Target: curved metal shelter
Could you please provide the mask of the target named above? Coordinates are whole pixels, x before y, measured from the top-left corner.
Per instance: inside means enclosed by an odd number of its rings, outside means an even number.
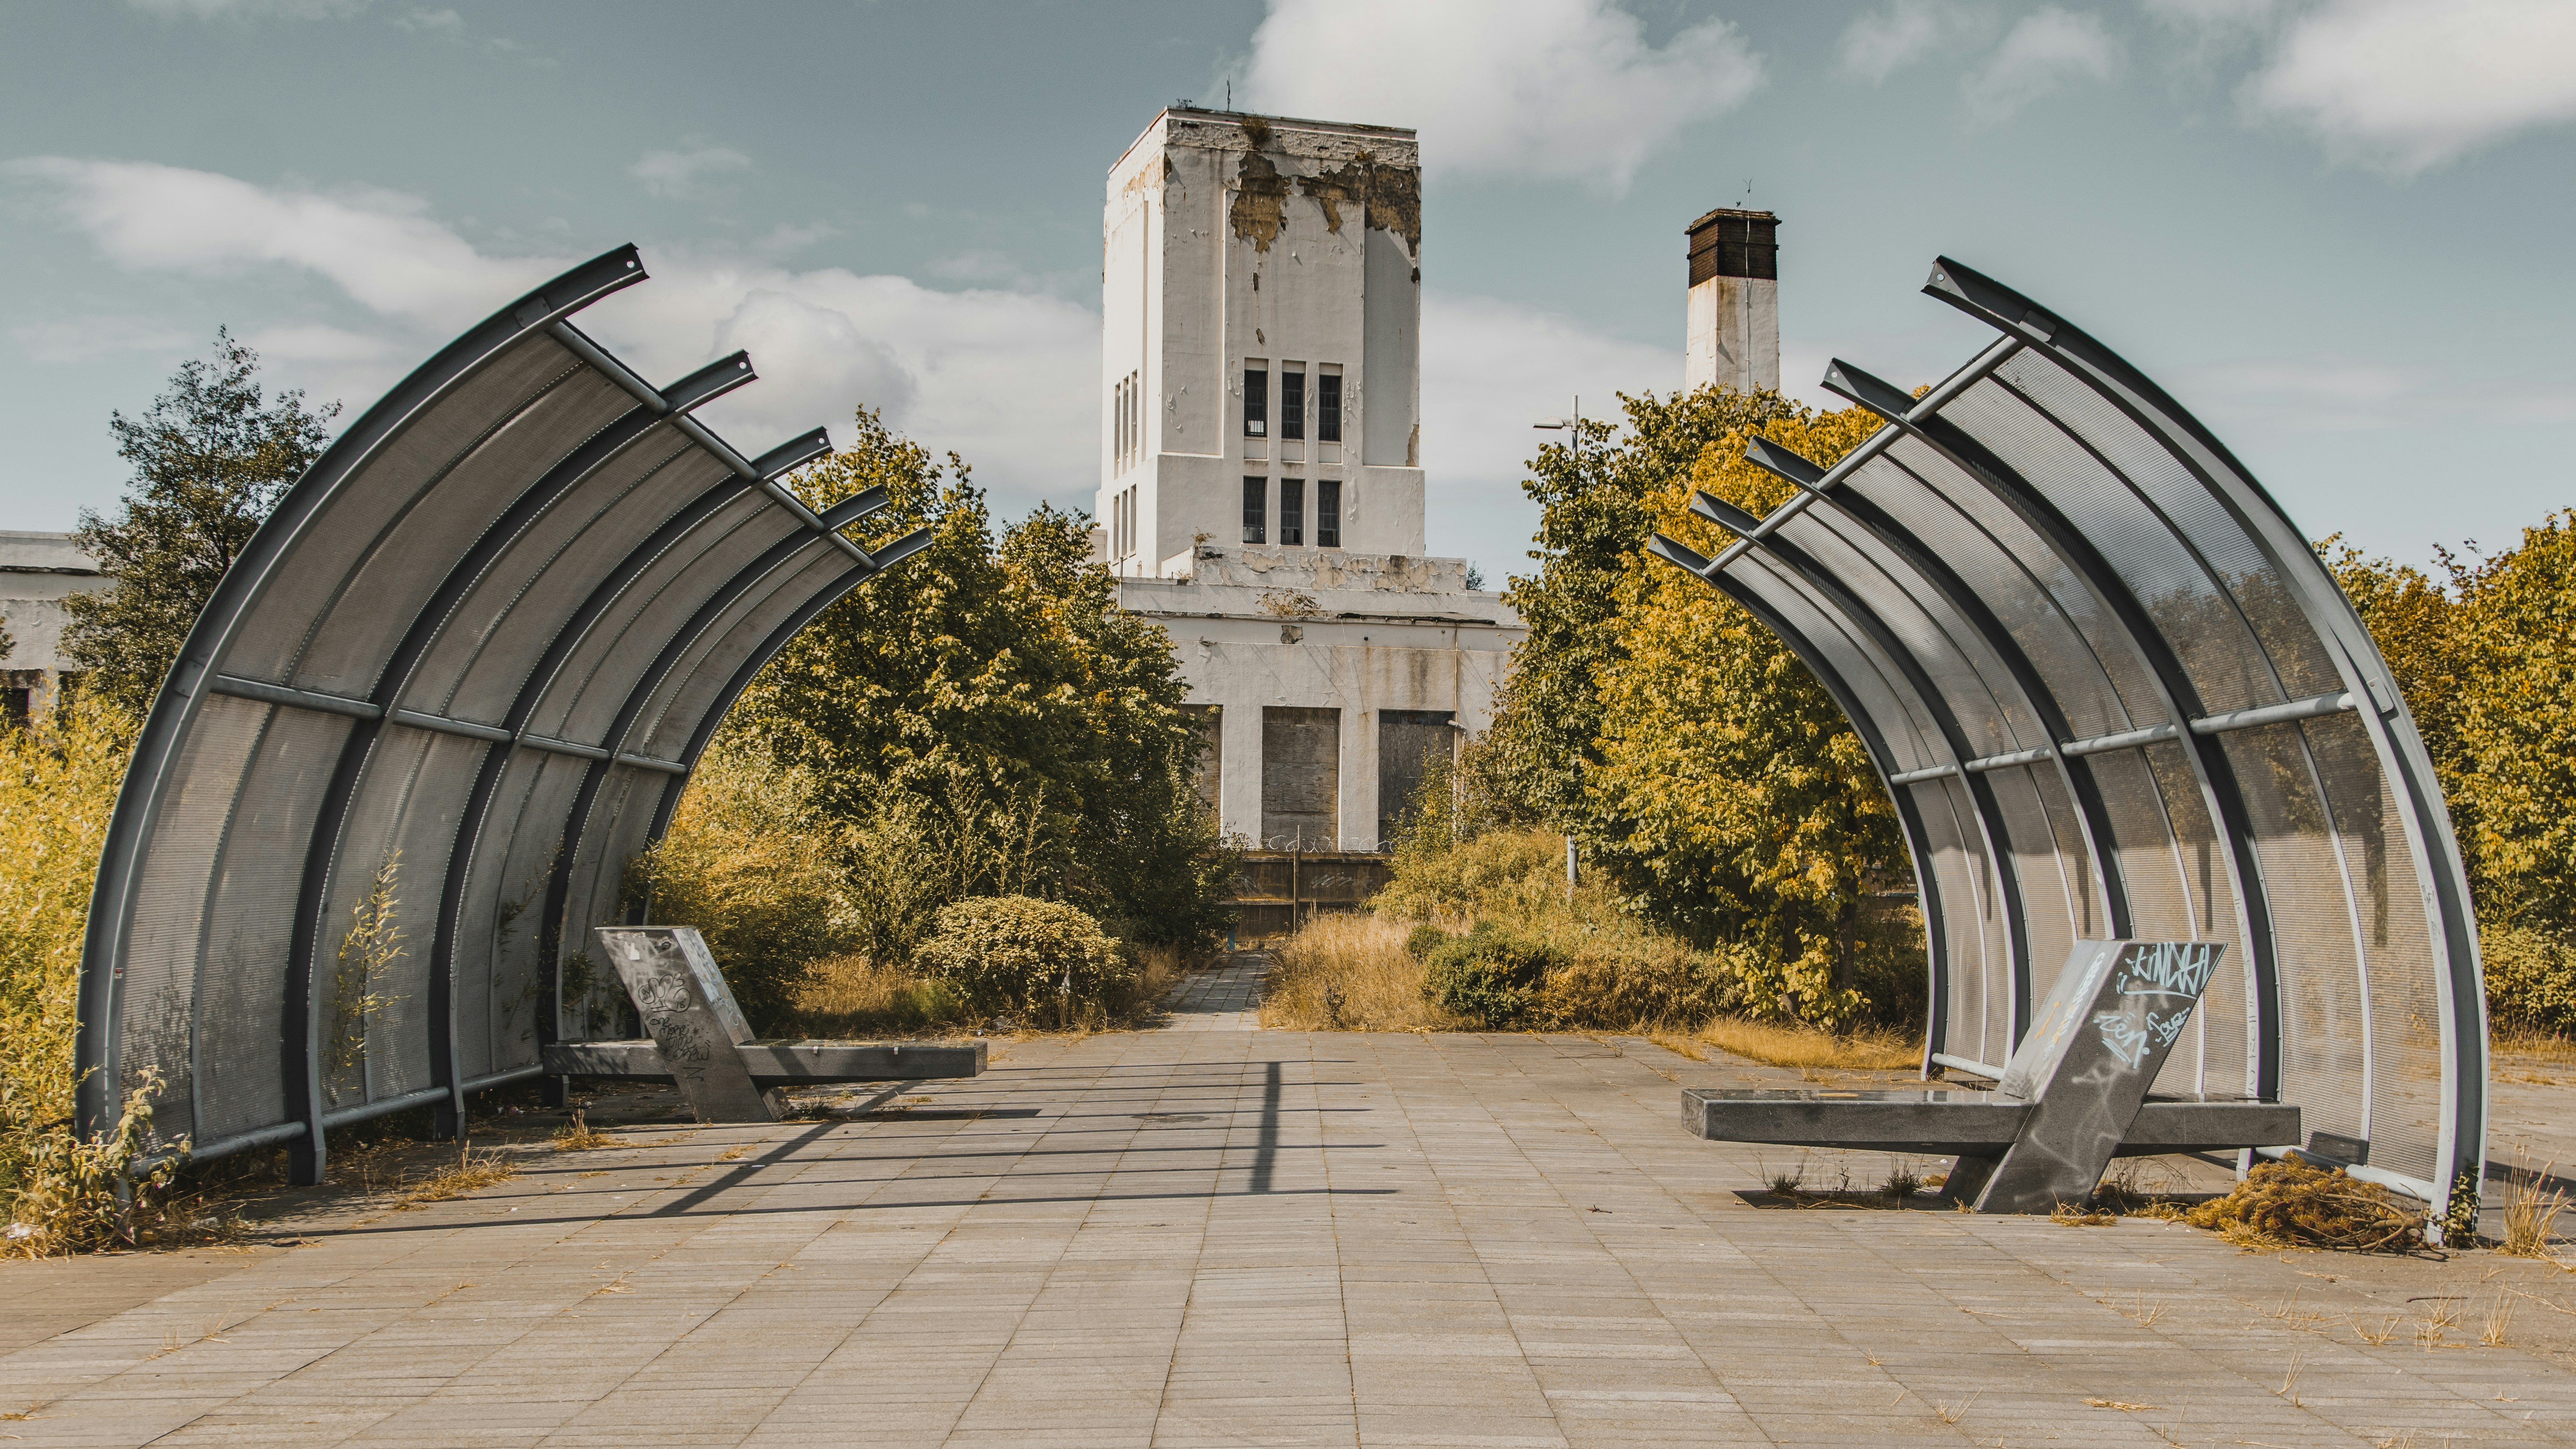
[[[2483,1172],[2486,1036],[2473,909],[2439,786],[2395,680],[2350,603],[2287,515],[2217,439],[2160,388],[2089,335],[2003,285],[1943,258],[1924,289],[2002,334],[1966,365],[1919,398],[1837,360],[1824,385],[1883,418],[1886,426],[1829,468],[1756,440],[1747,456],[1800,490],[1762,519],[1703,493],[1693,509],[1737,536],[1714,560],[1658,534],[1649,549],[1726,593],[1783,638],[1840,703],[1880,770],[1912,854],[1926,931],[1932,985],[1927,1065],[1998,1077],[2078,939],[2223,940],[2226,963],[2153,1086],[2157,1094],[2270,1099],[2298,1105],[2314,1152],[2446,1207],[2452,1186]]]
[[[571,269],[458,338],[357,419],[286,495],[223,579],[154,702],[113,814],[90,914],[80,990],[79,1119],[84,1131],[109,1127],[147,1070],[162,1077],[157,1133],[204,1156],[288,1143],[298,1181],[319,1177],[326,1127],[429,1104],[452,1131],[467,1092],[537,1074],[544,1043],[612,1035],[625,1021],[615,972],[589,964],[590,927],[626,917],[625,864],[662,832],[714,727],[758,669],[824,607],[929,541],[926,529],[870,550],[842,532],[886,501],[876,489],[817,515],[776,480],[830,449],[821,429],[749,459],[695,421],[691,409],[755,378],[739,352],[657,390],[571,325],[569,315],[647,275],[631,246]]]

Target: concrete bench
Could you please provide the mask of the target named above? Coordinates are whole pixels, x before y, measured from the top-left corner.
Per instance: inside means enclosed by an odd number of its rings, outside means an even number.
[[[2297,1106],[2247,1099],[2148,1097],[2147,1090],[2197,1005],[2226,948],[2211,942],[2079,941],[2047,1001],[1992,1091],[1685,1090],[1682,1103],[1685,1129],[1707,1140],[1956,1156],[1942,1196],[1984,1212],[2044,1212],[2089,1198],[2113,1157],[2293,1144],[2300,1140]]]
[[[784,1089],[805,1084],[974,1077],[985,1069],[988,1043],[978,1039],[948,1043],[755,1039],[698,930],[683,926],[597,927],[596,934],[636,1004],[650,1039],[553,1043],[543,1048],[543,1069],[551,1075],[672,1081],[699,1122],[774,1122],[785,1112]]]

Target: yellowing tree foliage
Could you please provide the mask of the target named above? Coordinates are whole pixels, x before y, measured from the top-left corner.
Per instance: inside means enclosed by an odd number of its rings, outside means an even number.
[[[2518,548],[2469,561],[2444,553],[2446,581],[2327,540],[2323,552],[2401,683],[2445,793],[2478,908],[2492,1015],[2508,1026],[2565,1034],[2576,1031],[2576,511],[2562,511],[2525,530]]]
[[[1896,819],[1866,751],[1830,695],[1776,635],[1730,599],[1658,559],[1629,554],[1615,585],[1614,645],[1599,677],[1602,721],[1579,834],[1587,854],[1615,872],[1650,914],[1725,950],[1741,980],[1747,1010],[1838,1027],[1899,1011],[1920,993],[1920,947],[1876,898],[1908,880]],[[1687,511],[1692,491],[1704,490],[1760,515],[1786,501],[1792,486],[1742,460],[1753,427],[1736,427],[1702,449],[1689,471],[1641,499],[1656,529],[1713,556],[1732,538]],[[1783,406],[1758,422],[1758,433],[1816,461],[1830,464],[1875,431],[1878,420],[1859,408],[1826,413]]]

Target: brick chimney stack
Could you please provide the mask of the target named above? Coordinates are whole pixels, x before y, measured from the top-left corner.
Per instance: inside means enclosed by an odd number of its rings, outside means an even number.
[[[1780,387],[1775,213],[1720,208],[1704,215],[1687,228],[1689,276],[1685,386],[1693,391],[1713,383],[1747,392]]]

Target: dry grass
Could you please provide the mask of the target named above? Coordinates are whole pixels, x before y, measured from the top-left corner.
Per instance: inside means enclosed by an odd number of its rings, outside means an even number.
[[[420,1210],[430,1203],[460,1197],[517,1177],[519,1169],[489,1150],[479,1157],[471,1150],[470,1142],[462,1145],[458,1161],[408,1188],[389,1206],[396,1211]]]
[[[2576,1067],[2576,1039],[2529,1028],[2499,1025],[2491,1031],[2490,1048],[2496,1054],[2532,1058],[2539,1062],[2562,1067]]]
[[[939,1025],[963,1025],[968,1012],[964,1003],[947,987],[904,966],[878,966],[865,955],[849,954],[826,958],[809,969],[791,999],[796,1032],[821,1039],[915,1032]]]
[[[1532,931],[1554,927],[1566,934],[1547,938],[1555,945],[1572,938],[1573,968],[1552,974],[1542,991],[1541,1020],[1627,1031],[1695,1060],[1706,1060],[1710,1047],[1773,1065],[1810,1069],[1905,1070],[1920,1066],[1921,1046],[1898,1031],[1866,1031],[1839,1036],[1799,1025],[1716,1016],[1695,1028],[1647,1018],[1650,993],[1630,990],[1619,961],[1587,959],[1587,949],[1607,944],[1598,926],[1569,918],[1551,922],[1533,910]],[[1264,1026],[1295,1030],[1459,1030],[1473,1027],[1425,998],[1426,965],[1404,949],[1411,923],[1382,914],[1321,915],[1277,948],[1261,1011]],[[1688,955],[1679,945],[1663,940],[1654,947],[1678,961]]]
[[[792,999],[791,1032],[819,1038],[962,1033],[980,1024],[980,1020],[961,995],[944,982],[903,965],[880,966],[863,954],[828,957],[809,968]],[[1060,1027],[1051,1014],[1012,1022],[1015,1029],[1037,1032],[1065,1029],[1080,1033],[1139,1023],[1184,974],[1183,952],[1178,945],[1135,945],[1130,948],[1140,968],[1135,979],[1115,992],[1111,1001],[1080,1004],[1069,1028]]]
[[[570,1122],[552,1138],[552,1144],[558,1151],[584,1151],[630,1145],[625,1140],[596,1130],[589,1126],[583,1113],[576,1109]]]
[[[2385,1187],[2294,1161],[2260,1163],[2227,1195],[2192,1208],[2185,1219],[2193,1226],[2214,1231],[2249,1251],[2291,1247],[2333,1248],[2367,1252],[2411,1252],[2425,1247],[2425,1215],[2404,1205]]]
[[[2553,1175],[2554,1159],[2535,1173],[2528,1171],[2523,1152],[2517,1148],[2504,1215],[2505,1233],[2497,1249],[2507,1255],[2556,1262],[2552,1244],[2556,1219],[2568,1207],[2563,1195],[2555,1191],[2543,1192],[2539,1184]]]
[[[1404,950],[1408,927],[1395,920],[1364,914],[1321,915],[1276,949],[1261,1008],[1263,1026],[1296,1030],[1447,1030],[1461,1024],[1424,997],[1425,967]]]
[[[1803,1026],[1720,1015],[1700,1027],[1695,1039],[1730,1053],[1775,1066],[1798,1068],[1861,1070],[1907,1070],[1921,1067],[1923,1047],[1900,1032],[1885,1030],[1836,1035]]]

